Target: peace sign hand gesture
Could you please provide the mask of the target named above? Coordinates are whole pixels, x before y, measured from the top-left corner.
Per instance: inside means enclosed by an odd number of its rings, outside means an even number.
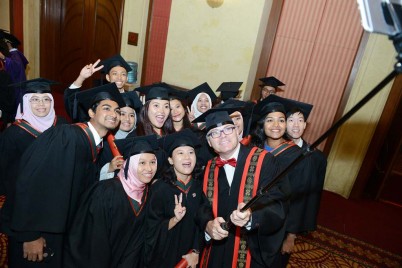
[[[181,192],[179,196],[179,197],[176,195],[174,195],[175,199],[175,209],[174,207],[175,221],[177,222],[181,221],[181,219],[185,216],[186,212],[186,207],[183,207],[182,204],[182,198],[183,196]]]

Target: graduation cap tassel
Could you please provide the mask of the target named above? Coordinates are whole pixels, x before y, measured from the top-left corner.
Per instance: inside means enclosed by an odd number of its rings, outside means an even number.
[[[274,186],[286,175],[292,170],[294,166],[307,156],[309,154],[323,141],[332,133],[336,130],[346,121],[353,115],[363,106],[385,87],[388,83],[394,79],[398,73],[395,69],[386,77],[373,89],[360,101],[348,112],[342,117],[332,126],[313,143],[305,149],[304,149],[302,154],[300,155],[292,162],[281,172],[269,183],[265,186],[261,188],[253,198],[248,202],[245,205],[240,211],[243,212],[250,208],[262,197]],[[233,224],[230,220],[220,224],[224,230],[229,230]],[[396,67],[401,66],[401,64],[397,63]]]

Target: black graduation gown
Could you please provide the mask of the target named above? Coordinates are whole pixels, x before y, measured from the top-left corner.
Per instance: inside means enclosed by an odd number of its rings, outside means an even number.
[[[54,237],[62,237],[65,232],[71,224],[72,218],[78,206],[78,200],[85,190],[98,180],[98,166],[93,160],[93,148],[86,134],[80,127],[73,125],[62,125],[50,129],[39,136],[26,151],[22,157],[16,184],[16,189],[13,213],[11,221],[11,227],[17,240],[22,242],[35,240],[42,236],[48,237],[47,244],[55,253],[55,262],[53,267],[60,267],[61,263],[56,263],[61,260],[62,252],[60,243],[53,245],[48,242]]]
[[[71,227],[66,238],[66,242],[64,248],[64,267],[81,267],[85,268],[90,267],[104,268],[125,267],[130,268],[143,267],[142,261],[144,244],[144,230],[145,206],[147,206],[147,190],[145,191],[140,209],[135,215],[130,199],[125,192],[123,186],[118,178],[98,182],[85,193],[75,216]]]
[[[322,192],[326,173],[327,161],[326,157],[319,149],[315,149],[312,153],[308,155],[309,161],[306,162],[310,165],[311,175],[309,182],[308,194],[306,197],[306,206],[308,209],[308,213],[309,217],[305,218],[305,223],[304,229],[307,231],[311,231],[316,230],[317,222],[317,217],[319,210]],[[302,149],[306,149],[308,144],[304,140],[303,142]]]
[[[3,132],[0,141],[0,194],[5,194],[7,199],[13,200],[15,189],[15,185],[21,157],[27,148],[35,141],[36,137],[17,125],[13,124]],[[12,202],[6,202],[2,208],[0,208],[1,213],[0,220],[0,231],[9,235],[11,235],[11,231],[9,227],[12,209]],[[66,124],[67,122],[63,117],[57,117],[56,125]]]
[[[179,196],[182,191],[177,188],[176,185],[159,180],[152,185],[150,201],[147,209],[146,224],[146,245],[145,249],[147,262],[145,267],[173,267],[181,260],[183,255],[187,254],[192,249],[201,250],[202,245],[200,245],[203,239],[204,234],[196,224],[194,219],[199,208],[208,205],[208,201],[202,191],[202,186],[200,181],[193,179],[191,187],[187,193],[183,193],[182,205],[186,207],[186,214],[180,222],[175,225],[172,229],[168,230],[169,221],[174,215],[175,202],[174,195]]]
[[[291,233],[298,234],[310,231],[308,225],[309,220],[312,216],[309,208],[308,197],[310,190],[310,181],[312,177],[312,171],[309,157],[306,157],[294,166],[289,172],[287,176],[289,180],[291,191],[289,207],[289,212],[286,221],[286,232]],[[289,166],[296,158],[302,154],[302,149],[296,145],[286,149],[279,154],[275,156],[282,170]]]
[[[252,256],[251,267],[270,267],[281,247],[285,231],[284,225],[288,207],[286,199],[289,187],[286,177],[272,188],[258,201],[253,210],[252,219],[251,230],[246,230],[245,226],[241,229],[247,232],[247,242]],[[231,213],[237,209],[239,189],[246,159],[252,148],[241,145],[233,180],[230,188],[226,178],[226,174],[223,167],[219,169],[218,188],[218,216],[228,220]],[[232,267],[235,232],[234,228],[230,229],[228,237],[222,240],[216,241],[212,241],[212,248],[208,264],[208,267]],[[278,170],[276,162],[272,155],[267,154],[262,164],[258,188],[265,186],[273,179]],[[213,219],[211,205],[207,210],[199,213],[197,220],[204,231],[208,221]]]

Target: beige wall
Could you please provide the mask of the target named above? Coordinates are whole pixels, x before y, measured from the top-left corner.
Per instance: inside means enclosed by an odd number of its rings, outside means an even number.
[[[361,167],[363,161],[369,145],[389,94],[392,82],[378,94],[342,126],[338,132],[330,153],[328,160],[327,176],[324,187],[325,189],[339,194],[347,198],[351,191],[356,178]],[[392,43],[387,36],[375,34],[370,34],[369,40],[365,50],[363,58],[345,110],[347,112],[381,81],[392,71],[395,60],[396,53]]]
[[[24,19],[23,23],[24,43],[24,54],[29,62],[26,72],[27,74],[27,79],[31,79],[36,78],[40,76],[40,1],[24,0],[23,3],[24,7],[23,12]]]
[[[220,7],[212,8],[204,1],[185,1],[173,0],[172,4],[162,81],[186,88],[192,88],[207,81],[214,91],[224,81],[240,81],[244,82],[240,90],[251,88],[255,74],[261,49],[261,43],[272,1],[258,0],[226,0]]]
[[[9,0],[0,0],[0,27],[1,29],[10,30],[10,21],[9,4]]]
[[[121,50],[121,54],[126,61],[130,61],[137,62],[138,64],[137,82],[130,87],[133,88],[138,87],[140,82],[142,65],[145,46],[145,40],[148,12],[149,1],[145,0],[137,0],[133,1],[127,0],[125,2],[122,35]],[[139,34],[137,46],[129,45],[127,44],[128,36],[128,32],[134,32]]]

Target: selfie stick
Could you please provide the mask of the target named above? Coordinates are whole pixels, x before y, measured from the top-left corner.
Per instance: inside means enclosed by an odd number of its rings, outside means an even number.
[[[240,211],[244,212],[249,209],[261,198],[288,173],[292,168],[309,154],[323,141],[333,132],[336,130],[379,92],[391,81],[396,77],[398,73],[402,73],[402,33],[393,36],[389,38],[393,40],[393,42],[398,54],[397,57],[398,62],[394,65],[394,70],[387,76],[374,88],[348,112],[343,116],[313,143],[305,149],[304,148],[303,152],[282,171],[269,183],[265,186],[261,188],[253,198],[248,202],[245,205]],[[225,230],[229,230],[233,223],[229,220],[224,223],[221,223],[221,227]]]

